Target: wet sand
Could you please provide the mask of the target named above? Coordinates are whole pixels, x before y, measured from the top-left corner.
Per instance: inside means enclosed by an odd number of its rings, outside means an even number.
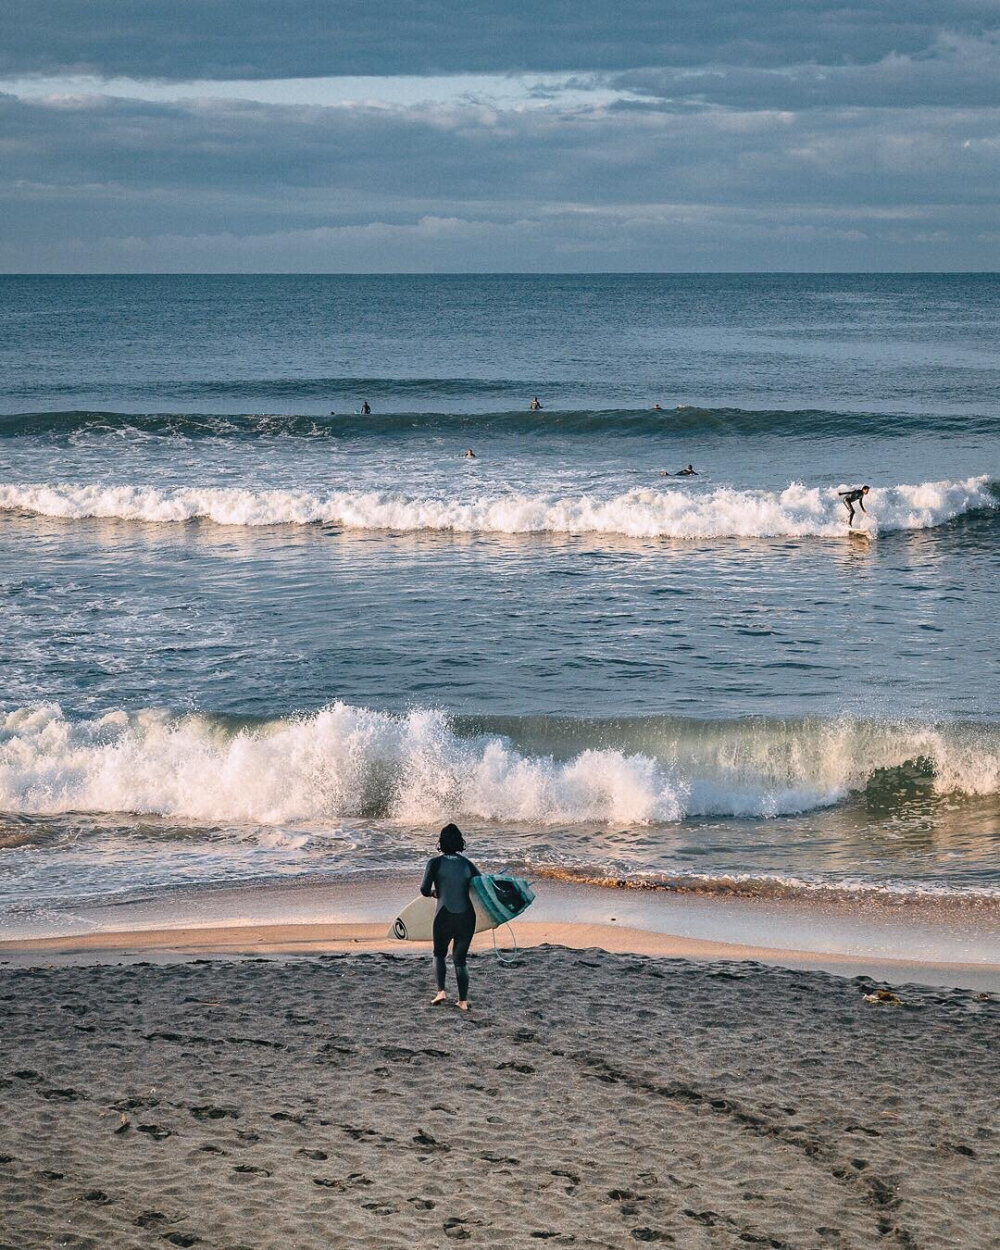
[[[1000,992],[1000,911],[993,903],[979,907],[948,907],[935,902],[891,906],[871,900],[850,905],[694,896],[654,890],[614,889],[549,881],[539,883],[539,898],[513,928],[521,946],[548,944],[694,959],[748,959],[795,968]],[[0,922],[0,961],[58,961],[141,953],[156,959],[225,953],[343,953],[362,950],[404,953],[410,948],[386,937],[390,920],[414,895],[414,880],[407,877],[365,877],[356,879],[179,891],[158,897],[88,905]],[[480,935],[473,949],[492,950],[492,936]],[[511,932],[500,930],[500,944],[510,946]]]
[[[997,1112],[999,1003],[971,992],[895,984],[899,1005],[865,1002],[872,982],[746,962],[696,962],[538,946],[507,968],[485,953],[471,957],[473,1013],[431,1007],[427,956],[365,953],[236,960],[225,959],[0,968],[5,1027],[0,1082],[0,1244],[26,1249],[45,1246],[368,1247],[512,1246],[628,1247],[643,1242],[684,1246],[994,1247],[1000,1170]]]

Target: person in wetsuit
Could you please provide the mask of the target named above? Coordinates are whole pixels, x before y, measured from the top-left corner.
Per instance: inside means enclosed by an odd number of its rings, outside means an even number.
[[[476,916],[469,893],[469,882],[480,873],[477,867],[461,853],[465,846],[464,837],[456,825],[448,824],[441,831],[439,839],[441,854],[430,859],[426,867],[419,892],[426,897],[437,896],[437,907],[433,927],[433,950],[437,989],[432,1005],[445,1003],[446,955],[451,944],[458,989],[457,1006],[464,1011],[469,1010],[468,995],[469,978],[466,959],[476,925]]]
[[[847,491],[838,492],[849,512],[849,528],[852,528],[855,515],[854,505],[856,502],[862,513],[867,514],[863,504],[863,497],[867,495],[870,489],[868,485],[863,485],[862,487]]]
[[[360,411],[361,415],[371,415],[371,408],[367,400],[362,402]]]

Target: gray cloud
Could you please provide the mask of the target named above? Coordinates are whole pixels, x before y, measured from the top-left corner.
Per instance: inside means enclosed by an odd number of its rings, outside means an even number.
[[[368,213],[451,204],[503,205],[509,213],[524,204],[622,204],[681,199],[732,204],[811,201],[834,202],[847,191],[856,202],[893,203],[935,201],[946,179],[951,203],[995,198],[1000,109],[838,109],[797,112],[769,109],[671,109],[664,107],[499,110],[475,106],[345,107],[282,106],[230,101],[191,101],[174,105],[93,97],[30,102],[0,96],[0,129],[4,136],[3,184],[10,188],[43,182],[48,186],[105,185],[146,193],[154,189],[271,198],[280,212],[295,215],[299,195],[312,205],[331,194],[337,212],[349,203]]]
[[[891,107],[926,106],[967,108],[1000,105],[1000,34],[991,33],[976,39],[945,34],[917,55],[893,53],[878,60],[839,65],[808,63],[771,68],[758,66],[708,65],[692,69],[646,68],[607,77],[609,86],[640,96],[647,105],[658,98],[672,106],[683,104],[694,107],[710,103],[739,108],[809,109],[839,107]]]
[[[647,107],[508,110],[469,106],[303,107],[214,100],[167,104],[99,97],[32,102],[0,96],[2,267],[9,269],[211,269],[856,268],[909,267],[990,267],[1000,155],[1000,109],[758,109],[669,107],[660,99]]]
[[[251,270],[996,268],[996,205],[1000,183],[1000,52],[996,0],[959,0],[943,5],[875,0],[853,9],[807,0],[793,8],[730,0],[703,11],[680,0],[487,5],[362,0],[180,0],[123,5],[118,0],[9,0],[0,13],[0,73],[83,72],[165,79],[533,70],[581,72],[572,93],[559,81],[535,84],[531,107],[490,104],[488,83],[476,97],[418,104],[310,106],[218,98],[162,102],[97,95],[40,99],[0,95],[0,268],[9,270]]]
[[[829,0],[800,0],[794,5],[765,0],[717,0],[708,8],[682,0],[521,0],[466,0],[461,4],[435,0],[179,0],[147,0],[126,5],[117,0],[8,0],[0,9],[0,74],[75,72],[171,80],[410,74],[576,69],[620,70],[649,66],[694,66],[708,64],[770,68],[799,64],[850,65],[882,60],[891,55],[919,57],[947,32],[975,38],[998,26],[995,0],[871,0],[851,8]]]
[[[213,233],[92,236],[68,240],[69,249],[41,240],[19,255],[30,257],[30,272],[346,272],[607,271],[908,270],[917,250],[926,269],[977,269],[985,248],[995,247],[1000,235],[988,228],[993,219],[971,211],[931,210],[897,214],[852,210],[811,211],[790,207],[775,210],[707,209],[697,204],[620,212],[553,213],[501,221],[429,216],[407,224],[374,221],[360,225],[242,234],[235,230]],[[10,251],[0,241],[0,263],[9,269]]]

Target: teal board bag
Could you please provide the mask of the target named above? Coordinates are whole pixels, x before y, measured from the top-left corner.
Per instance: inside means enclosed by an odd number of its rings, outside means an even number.
[[[495,926],[507,923],[521,914],[535,898],[535,893],[526,880],[502,874],[491,874],[474,877],[469,884],[470,889],[482,910]]]

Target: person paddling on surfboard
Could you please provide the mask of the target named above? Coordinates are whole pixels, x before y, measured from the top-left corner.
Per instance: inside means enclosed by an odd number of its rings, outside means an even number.
[[[461,853],[465,847],[464,837],[457,825],[450,823],[441,830],[439,840],[441,854],[430,859],[426,867],[420,889],[422,895],[437,898],[437,907],[433,925],[433,954],[438,991],[431,1005],[439,1005],[447,1001],[445,988],[447,951],[451,944],[458,989],[457,1007],[465,1012],[469,1010],[468,995],[469,978],[466,958],[476,926],[476,914],[469,894],[469,884],[472,879],[481,875],[479,869]]]
[[[838,492],[849,512],[849,528],[852,528],[855,515],[854,505],[856,502],[862,513],[867,514],[863,504],[863,497],[869,493],[870,488],[867,484],[862,487],[847,491]]]

